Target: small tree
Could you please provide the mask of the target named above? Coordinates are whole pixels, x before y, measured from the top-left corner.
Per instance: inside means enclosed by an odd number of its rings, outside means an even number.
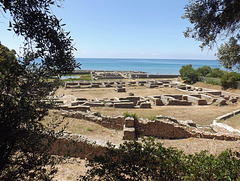
[[[199,79],[199,77],[197,73],[192,66],[193,65],[185,65],[187,66],[182,66],[180,70],[179,71],[182,79],[187,83],[191,84],[196,83]]]

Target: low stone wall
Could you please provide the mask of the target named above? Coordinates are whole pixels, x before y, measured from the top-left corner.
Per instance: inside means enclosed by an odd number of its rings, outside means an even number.
[[[61,105],[57,107],[59,109],[71,111],[82,111],[87,112],[85,111],[90,111],[90,108],[91,107],[82,105],[74,106]]]
[[[181,127],[175,125],[171,123],[165,123],[161,120],[156,120],[152,121],[144,122],[138,121],[140,122],[135,122],[135,128],[137,136],[151,136],[159,138],[168,139],[178,139],[187,138],[191,137],[191,134],[187,131]]]
[[[76,111],[77,112],[65,111],[61,114],[66,117],[70,117],[80,119],[84,119],[101,125],[106,128],[122,130],[124,131],[124,139],[133,139],[140,136],[151,136],[164,139],[180,139],[192,137],[201,138],[212,139],[232,141],[235,140],[239,140],[240,138],[238,135],[234,135],[214,133],[210,133],[205,131],[201,131],[197,128],[195,123],[190,120],[188,121],[181,121],[176,119],[176,118],[158,115],[156,120],[153,121],[141,119],[137,121],[135,120],[133,125],[132,119],[126,118],[126,119],[122,116],[117,116],[113,117],[109,116],[97,116],[97,113]],[[234,112],[236,113],[240,113],[240,109]],[[188,131],[192,129],[194,131]]]
[[[236,141],[240,139],[240,137],[239,136],[235,136],[220,134],[212,134],[208,133],[208,134],[200,132],[196,132],[198,133],[193,133],[192,132],[191,137],[199,138],[212,139],[219,140],[232,141]]]
[[[181,75],[157,75],[152,74],[148,75],[148,78],[177,78]]]
[[[77,157],[91,159],[96,155],[96,156],[103,155],[106,153],[107,149],[106,144],[102,144],[102,145],[94,143],[93,141],[90,141],[80,135],[76,134],[66,133],[64,135],[59,138],[58,138],[50,144],[50,148],[48,151],[49,154],[54,155],[64,156]]]
[[[188,101],[195,103],[198,105],[207,105],[207,101],[203,99],[201,99],[195,96],[189,96],[187,97]]]
[[[215,119],[216,121],[225,120],[230,118],[238,114],[240,114],[240,110],[236,110],[234,111],[233,111],[224,115],[220,116]]]
[[[135,108],[135,106],[134,102],[118,102],[120,103],[115,103],[113,104],[115,108]]]
[[[124,120],[124,116],[117,116],[113,117],[109,116],[97,116],[96,113],[88,112],[84,112],[80,111],[72,112],[66,111],[61,114],[66,117],[70,117],[80,119],[84,119],[89,121],[94,122],[102,126],[110,129],[114,129],[123,130]]]

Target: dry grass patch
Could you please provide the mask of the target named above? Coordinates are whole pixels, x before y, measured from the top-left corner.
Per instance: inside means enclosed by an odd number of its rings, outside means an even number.
[[[235,105],[220,106],[222,107],[210,105],[212,106],[153,106],[152,109],[131,109],[109,108],[106,107],[102,108],[91,108],[92,111],[99,112],[104,115],[114,116],[117,115],[123,115],[123,113],[127,112],[131,113],[135,113],[140,117],[149,119],[153,116],[160,115],[171,116],[176,118],[180,120],[192,120],[198,124],[201,125],[207,125],[211,124],[214,119],[219,116],[220,116],[237,109]]]
[[[66,131],[82,135],[91,139],[95,139],[109,141],[118,145],[121,141],[123,137],[123,131],[121,130],[109,129],[102,126],[93,122],[81,119],[71,118],[66,117],[64,118],[57,113],[52,113],[55,111],[50,111],[48,116],[45,117],[44,123],[45,125],[50,122],[54,119],[58,118],[58,120],[62,123],[58,125],[59,126],[55,128],[55,131],[61,130],[64,126]]]
[[[114,87],[110,88],[90,88],[72,89],[68,89],[60,88],[57,90],[55,95],[72,95],[76,97],[83,97],[88,99],[92,99],[99,98],[97,99],[120,97],[125,97],[129,96],[129,92],[135,93],[133,94],[136,96],[150,96],[154,95],[173,94],[182,94],[182,92],[173,88],[150,88],[135,86],[131,87],[126,87],[126,92],[123,92],[119,93],[114,90],[115,89]]]
[[[236,115],[224,121],[223,123],[228,125],[236,129],[240,129],[240,114]]]
[[[240,89],[230,89],[232,88],[224,90],[223,90],[222,86],[216,85],[208,84],[201,82],[197,82],[196,84],[192,84],[194,85],[192,86],[205,88],[217,90],[224,91],[236,94],[240,94]]]

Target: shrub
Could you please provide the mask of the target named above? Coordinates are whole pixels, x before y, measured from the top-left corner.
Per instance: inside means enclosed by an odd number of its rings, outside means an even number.
[[[222,76],[221,81],[221,86],[222,84],[223,88],[227,89],[228,88],[232,88],[236,89],[238,86],[238,82],[236,82],[240,80],[240,74],[239,74],[235,72],[230,72],[232,73],[227,73]]]
[[[227,72],[225,71],[224,71],[218,68],[216,68],[212,69],[212,71],[208,74],[206,75],[207,77],[220,78]]]
[[[143,143],[134,141],[129,142],[125,142],[116,150],[111,144],[106,154],[101,156],[95,156],[88,165],[92,168],[88,172],[87,176],[83,177],[82,180],[93,180],[97,177],[107,181],[114,180],[127,180],[131,181],[136,180],[179,180],[180,178],[179,172],[180,174],[185,170],[184,166],[183,161],[181,157],[183,153],[173,148],[167,148],[163,147],[161,143],[155,143],[151,137],[147,140],[143,140]]]
[[[182,79],[187,83],[191,84],[195,83],[199,80],[199,76],[197,72],[192,67],[192,65],[185,65],[187,66],[182,66],[182,67],[179,71]]]
[[[187,169],[185,175],[185,180],[236,180],[240,177],[239,172],[240,174],[240,161],[234,157],[234,154],[229,150],[225,150],[227,151],[223,151],[216,159],[213,155],[207,155],[207,152],[205,151],[191,155],[186,156],[186,164],[185,162]]]
[[[234,153],[229,150],[224,151],[217,157],[208,154],[204,151],[190,155],[186,155],[181,151],[174,148],[166,148],[160,143],[155,142],[153,138],[149,138],[139,142],[135,141],[125,142],[116,149],[113,145],[109,144],[107,151],[104,155],[94,157],[87,166],[90,166],[86,176],[80,178],[83,180],[93,180],[99,178],[99,180],[127,180],[131,181],[136,180],[210,180],[238,180],[240,177],[240,160],[236,158]]]
[[[205,65],[205,66],[200,67],[197,69],[196,70],[197,73],[201,76],[205,76],[210,73],[211,73],[212,70],[211,67]]]

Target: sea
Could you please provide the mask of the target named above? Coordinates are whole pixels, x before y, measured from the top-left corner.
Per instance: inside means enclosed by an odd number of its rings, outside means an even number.
[[[182,66],[191,64],[194,69],[201,67],[205,65],[209,66],[212,68],[221,68],[218,61],[214,60],[201,60],[179,59],[127,59],[123,58],[119,59],[113,58],[76,58],[76,61],[82,64],[81,67],[82,70],[97,70],[118,71],[141,71],[146,72],[149,74],[170,75],[179,75],[179,70],[180,70]]]

